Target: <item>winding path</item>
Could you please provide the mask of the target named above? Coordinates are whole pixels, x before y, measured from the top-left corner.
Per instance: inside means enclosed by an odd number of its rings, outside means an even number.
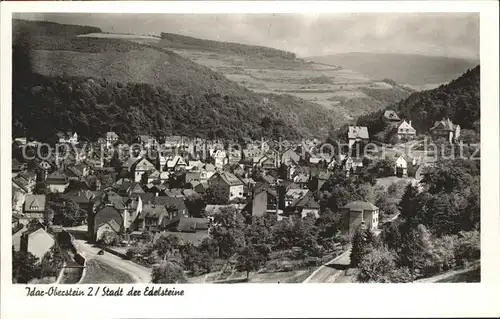
[[[76,249],[87,259],[96,259],[105,263],[112,267],[120,270],[130,275],[136,283],[151,283],[151,269],[145,267],[128,260],[125,260],[113,254],[106,252],[102,255],[98,255],[100,248],[94,247],[86,242],[87,241],[80,236],[83,229],[67,228],[66,229],[69,233],[75,236],[74,243]]]

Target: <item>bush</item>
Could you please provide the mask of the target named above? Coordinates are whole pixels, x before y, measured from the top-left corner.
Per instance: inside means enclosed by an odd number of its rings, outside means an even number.
[[[153,267],[152,274],[152,282],[158,284],[165,284],[184,283],[188,281],[181,266],[175,263],[169,261],[165,261],[157,264]]]
[[[466,232],[460,232],[459,235],[457,244],[454,251],[456,261],[458,266],[464,266],[467,262],[480,259],[480,233],[476,230]]]

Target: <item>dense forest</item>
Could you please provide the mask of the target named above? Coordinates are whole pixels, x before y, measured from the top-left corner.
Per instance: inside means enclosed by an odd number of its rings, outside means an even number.
[[[425,133],[433,126],[435,122],[448,117],[453,123],[461,125],[461,129],[471,130],[479,134],[480,126],[480,65],[474,68],[466,71],[463,75],[447,84],[431,90],[413,93],[407,98],[386,108],[395,110],[402,119],[411,120],[413,126],[417,131],[417,133]],[[387,130],[389,125],[381,118],[385,110],[381,110],[359,117],[356,125],[367,126],[372,137]],[[347,130],[346,127],[341,130]]]
[[[136,43],[124,40],[66,36],[59,35],[86,31],[52,31],[33,33],[31,27],[19,27],[13,42],[13,135],[34,136],[40,139],[52,139],[58,131],[76,131],[82,137],[94,139],[111,128],[125,138],[148,133],[159,135],[171,133],[192,136],[213,136],[233,138],[244,137],[269,137],[295,139],[302,137],[320,137],[325,135],[334,115],[318,105],[287,95],[257,94],[200,65],[194,63],[170,51],[156,46]]]

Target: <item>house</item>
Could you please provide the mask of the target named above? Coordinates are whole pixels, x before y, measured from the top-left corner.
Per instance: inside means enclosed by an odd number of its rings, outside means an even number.
[[[43,219],[45,214],[46,196],[44,195],[40,195],[26,194],[25,199],[23,207],[23,211],[27,219]]]
[[[303,188],[307,188],[308,182],[309,184],[310,174],[306,173],[299,173],[293,177],[293,182],[297,184],[301,187]]]
[[[214,158],[215,162],[215,167],[221,170],[222,170],[224,166],[228,163],[228,159],[225,151],[221,150],[217,150],[213,153],[212,157]]]
[[[391,122],[399,122],[400,120],[399,116],[397,114],[394,110],[386,110],[383,115],[384,119]]]
[[[14,177],[18,174],[26,169],[27,167],[26,163],[23,163],[19,161],[15,158],[12,158],[12,177]]]
[[[69,185],[69,181],[65,174],[62,173],[58,171],[56,171],[49,175],[48,175],[45,181],[45,184],[48,188],[50,192],[55,193],[63,193]]]
[[[355,173],[360,169],[363,167],[363,162],[362,158],[358,158],[349,156],[344,159],[343,166],[344,170],[349,174],[351,173]]]
[[[186,162],[182,156],[177,155],[172,158],[172,159],[167,161],[167,166],[166,166],[168,171],[177,171],[186,169],[187,165]]]
[[[192,185],[196,185],[200,183],[201,181],[201,172],[197,171],[188,171],[187,173],[186,171],[185,182],[185,183],[189,183]]]
[[[284,196],[285,206],[286,207],[290,206],[294,201],[303,197],[307,195],[310,191],[307,189],[299,189],[291,188],[287,190]]]
[[[244,189],[244,183],[233,174],[228,172],[218,172],[211,177],[208,181],[209,186],[220,186],[227,191],[229,195],[228,200],[229,201],[235,198],[239,197],[243,197]]]
[[[325,182],[329,180],[332,174],[331,172],[327,171],[321,171],[318,175],[317,180],[318,178],[318,182],[317,189],[318,191],[321,190],[321,189]]]
[[[152,148],[157,146],[157,140],[153,137],[149,135],[139,135],[137,139],[137,142],[142,146],[146,148]]]
[[[26,193],[32,193],[34,189],[36,182],[36,175],[34,172],[30,171],[24,171],[19,173],[14,177],[12,179],[12,186],[23,191]]]
[[[96,197],[95,193],[89,190],[73,190],[69,192],[62,195],[63,198],[66,199],[74,201],[83,211],[88,212],[92,210],[94,202],[94,200]]]
[[[287,149],[281,156],[281,163],[287,165],[287,166],[296,165],[298,164],[300,160],[300,156],[292,149]]]
[[[150,172],[150,173],[147,177],[147,181],[148,183],[152,183],[156,182],[160,183],[160,173],[159,171],[155,169],[155,170]]]
[[[179,215],[169,220],[163,219],[162,225],[162,229],[173,232],[186,232],[191,233],[200,232],[204,232],[208,234],[208,230],[210,225],[210,222],[208,218],[197,218],[187,217],[183,215]]]
[[[360,141],[367,142],[369,141],[369,137],[368,128],[364,126],[349,126],[348,131],[348,138],[349,148],[351,148],[355,143]]]
[[[135,182],[140,182],[144,173],[148,173],[157,169],[155,167],[150,161],[144,158],[142,158],[136,162],[132,167],[134,179]]]
[[[378,228],[379,214],[379,208],[372,204],[368,202],[364,201],[354,201],[347,204],[341,208],[341,210],[344,226],[344,231],[350,236],[352,236],[359,226],[365,228],[372,230],[376,230]]]
[[[75,133],[71,132],[60,132],[57,134],[59,138],[59,143],[64,143],[77,144],[78,142],[78,135],[75,131]]]
[[[397,135],[399,140],[406,141],[414,139],[416,136],[416,131],[412,126],[411,120],[408,122],[405,121],[407,120],[403,120],[399,125],[397,129]]]
[[[88,230],[88,237],[90,242],[95,242],[100,239],[104,230],[108,230],[112,225],[108,224],[113,220],[116,224],[120,226],[119,230],[115,232],[119,234],[123,231],[123,217],[121,212],[114,206],[110,203],[99,206],[97,210],[94,215],[89,217]],[[105,226],[107,224],[110,226]]]
[[[24,232],[21,236],[20,246],[20,250],[24,252],[28,252],[32,254],[41,260],[48,251],[52,248],[55,243],[55,239],[43,228],[45,227],[38,226]]]
[[[290,203],[286,208],[285,213],[288,216],[293,216],[297,217],[304,218],[309,215],[311,215],[315,218],[319,218],[319,211],[320,207],[318,203],[314,199],[311,192],[307,192],[304,196],[297,198]]]
[[[451,143],[453,143],[457,141],[460,135],[460,126],[452,123],[449,118],[445,119],[444,118],[440,121],[436,121],[433,127],[428,131],[434,140],[441,138],[443,138]]]
[[[404,177],[408,176],[408,170],[409,166],[414,165],[416,164],[416,160],[414,158],[410,158],[408,155],[404,154],[400,154],[395,160],[394,173],[396,175],[399,177]]]
[[[247,204],[243,207],[243,211],[247,212],[250,216],[261,216],[265,214],[268,210],[267,206],[268,202],[268,194],[267,189],[263,188],[259,188],[261,189],[253,190],[251,194],[251,198]]]
[[[115,132],[111,131],[106,133],[106,147],[109,148],[113,146],[119,139],[119,137]]]
[[[138,216],[134,222],[134,229],[145,231],[160,231],[160,227],[164,218],[168,218],[167,211],[164,205],[154,204],[144,204],[142,212]]]

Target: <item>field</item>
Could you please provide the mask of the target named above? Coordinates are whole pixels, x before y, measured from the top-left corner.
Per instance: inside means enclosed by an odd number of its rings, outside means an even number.
[[[174,44],[166,43],[166,47],[182,56],[222,74],[232,81],[260,93],[289,94],[318,104],[329,110],[338,114],[346,121],[366,113],[386,106],[399,98],[405,98],[410,94],[410,90],[402,87],[396,87],[384,82],[374,81],[365,75],[342,68],[338,66],[315,63],[310,63],[300,59],[259,58],[247,57],[243,58],[239,55],[226,52],[205,51],[198,49],[184,49],[169,47]],[[389,97],[380,99],[371,97],[364,92],[368,89],[373,90],[379,90]],[[352,104],[364,106],[360,108],[352,108]]]
[[[86,271],[81,283],[84,284],[101,284],[105,283],[110,284],[120,284],[133,283],[134,281],[129,275],[104,263],[100,261],[95,259],[87,260],[87,266]]]

